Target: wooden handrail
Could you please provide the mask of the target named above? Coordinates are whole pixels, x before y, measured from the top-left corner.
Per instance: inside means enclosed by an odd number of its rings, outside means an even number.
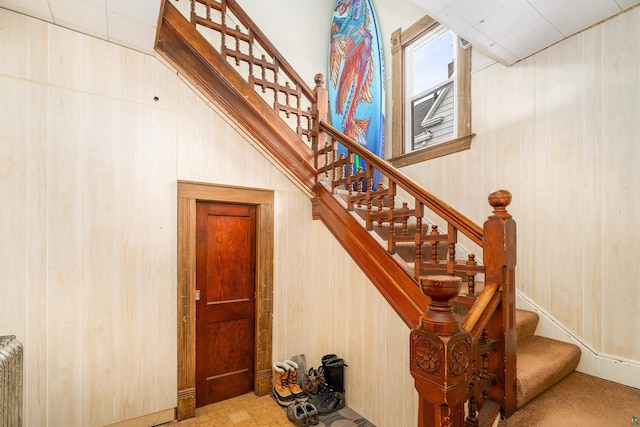
[[[382,159],[374,155],[352,139],[325,122],[320,122],[320,129],[333,139],[337,141],[362,158],[372,167],[380,172],[391,180],[399,185],[402,189],[421,202],[439,216],[454,226],[474,242],[482,247],[483,232],[481,227],[443,201],[427,191],[414,181]]]
[[[462,323],[462,328],[470,332],[473,340],[477,340],[481,332],[485,327],[490,317],[494,312],[501,300],[501,296],[498,292],[499,287],[497,283],[493,282],[485,284],[483,291],[478,297],[475,302],[469,310]]]
[[[466,281],[467,293],[471,298],[475,297],[475,275],[485,273],[485,266],[478,264],[475,254],[468,254],[466,259],[459,258],[458,232],[466,236],[481,248],[484,244],[483,229],[465,216],[420,186],[414,181],[385,161],[374,155],[351,138],[329,125],[323,120],[316,120],[317,139],[322,139],[322,143],[314,141],[313,146],[316,150],[316,165],[323,165],[318,167],[319,183],[324,178],[332,189],[343,188],[347,191],[347,209],[352,210],[357,206],[366,205],[366,229],[373,230],[376,223],[380,228],[385,222],[389,230],[386,238],[388,253],[395,254],[398,244],[407,243],[415,243],[413,259],[413,277],[417,284],[423,274],[462,274],[468,277]],[[439,229],[437,224],[431,222],[424,214],[424,209],[429,209],[434,215],[446,221],[446,229],[444,235]],[[413,197],[414,208],[410,208],[407,202],[397,197],[397,189]],[[379,174],[386,183],[386,189],[380,186],[374,190],[372,177]],[[360,169],[356,171],[354,165],[356,156],[364,160],[365,170]],[[447,255],[443,261],[441,244],[446,244]],[[339,154],[339,146],[345,147],[347,154]],[[316,86],[318,99],[324,89]]]

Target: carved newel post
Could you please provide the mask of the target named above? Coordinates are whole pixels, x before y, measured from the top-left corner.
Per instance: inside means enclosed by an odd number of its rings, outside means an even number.
[[[488,390],[488,395],[490,399],[500,403],[507,417],[514,413],[517,408],[516,401],[516,364],[517,334],[515,326],[515,290],[516,242],[516,223],[507,209],[513,199],[510,192],[506,190],[498,190],[491,193],[488,197],[488,201],[493,209],[493,215],[489,216],[483,227],[483,253],[485,268],[485,283],[496,283],[501,293],[501,305],[498,309],[502,316],[493,316],[486,328],[490,336],[499,340],[498,348],[488,356],[488,363],[490,371],[498,374],[497,383]]]
[[[444,276],[428,276],[420,279],[421,288],[424,294],[431,298],[431,303],[421,318],[419,326],[411,332],[410,365],[416,388],[419,394],[419,404],[418,427],[433,427],[448,426],[455,427],[464,425],[464,405],[472,375],[470,367],[472,346],[471,334],[461,328],[460,319],[454,312],[451,301],[460,292],[461,278],[454,276],[442,275]]]

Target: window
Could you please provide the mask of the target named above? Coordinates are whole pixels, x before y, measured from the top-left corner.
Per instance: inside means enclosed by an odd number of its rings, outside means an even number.
[[[404,140],[404,151],[409,152],[454,138],[456,134],[454,127],[455,123],[454,105],[455,101],[455,60],[456,52],[454,48],[455,35],[441,27],[439,29],[429,32],[405,49],[405,100],[404,107],[410,119],[405,121]]]
[[[392,153],[391,163],[399,167],[442,156],[469,148],[472,136],[470,122],[470,49],[466,49],[461,45],[459,37],[429,17],[426,17],[405,31],[396,31],[392,36],[392,92],[393,96]]]

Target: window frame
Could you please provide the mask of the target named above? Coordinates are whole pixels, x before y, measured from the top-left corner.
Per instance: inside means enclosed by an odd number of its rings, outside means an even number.
[[[392,158],[388,160],[396,167],[405,166],[469,149],[474,135],[471,131],[471,49],[463,47],[456,41],[455,87],[456,95],[455,104],[455,117],[456,137],[454,138],[408,152],[405,149],[406,120],[411,119],[410,112],[406,111],[405,86],[405,50],[413,43],[419,40],[428,33],[441,30],[442,25],[427,15],[405,30],[398,29],[391,36],[392,54],[392,122],[391,136],[392,144]]]

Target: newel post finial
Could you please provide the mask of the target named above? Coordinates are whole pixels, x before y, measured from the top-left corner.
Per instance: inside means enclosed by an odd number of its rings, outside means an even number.
[[[512,201],[512,197],[511,193],[507,190],[497,190],[488,195],[488,201],[490,205],[494,208],[493,213],[497,216],[504,219],[511,218],[511,216],[506,209]]]
[[[439,276],[429,276],[420,278],[420,285],[422,292],[430,298],[430,304],[427,310],[422,316],[420,325],[422,329],[443,335],[451,335],[460,331],[461,327],[460,319],[453,311],[452,299],[459,294],[461,287],[461,278],[456,276],[444,275]]]

